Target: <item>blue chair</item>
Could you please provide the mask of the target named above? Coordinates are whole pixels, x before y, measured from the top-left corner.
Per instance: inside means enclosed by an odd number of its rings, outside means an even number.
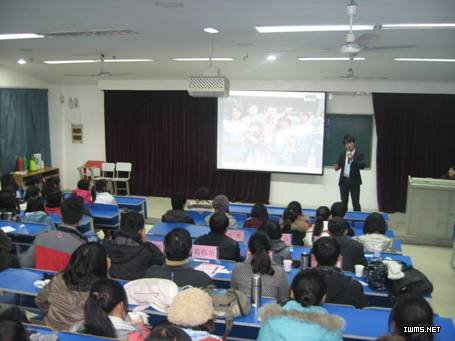
[[[205,218],[211,214],[213,213],[209,211],[203,211],[189,210],[187,211],[188,215],[192,217],[196,225],[206,226],[209,225],[205,222]]]

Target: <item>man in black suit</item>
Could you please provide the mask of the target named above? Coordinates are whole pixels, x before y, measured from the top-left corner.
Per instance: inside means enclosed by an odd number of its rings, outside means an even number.
[[[341,200],[347,208],[349,199],[349,193],[350,191],[353,205],[354,211],[361,211],[361,207],[359,202],[360,192],[360,186],[362,182],[360,173],[360,169],[365,169],[364,155],[355,149],[355,137],[346,134],[343,141],[346,151],[340,154],[338,160],[334,165],[335,171],[341,169],[339,181]]]

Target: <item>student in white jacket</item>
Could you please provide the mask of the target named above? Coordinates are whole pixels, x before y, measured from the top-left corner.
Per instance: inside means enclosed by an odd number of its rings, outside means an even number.
[[[107,204],[116,205],[117,203],[115,198],[108,191],[107,186],[108,182],[104,179],[101,179],[96,181],[95,185],[96,193],[96,198],[94,202],[96,203],[103,204]]]

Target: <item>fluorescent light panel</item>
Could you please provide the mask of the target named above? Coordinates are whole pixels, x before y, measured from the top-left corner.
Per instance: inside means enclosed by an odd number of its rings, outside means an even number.
[[[278,33],[301,32],[316,32],[339,31],[349,31],[349,25],[294,25],[290,26],[256,26],[255,29],[260,33]],[[374,25],[353,25],[353,31],[363,31],[374,30]]]
[[[211,27],[207,27],[203,29],[206,33],[214,34],[219,33],[219,30],[215,28]]]
[[[203,58],[172,58],[173,61],[209,61],[210,59],[205,57]],[[211,61],[234,61],[234,59],[233,58],[221,57],[215,57],[211,59],[213,60]]]
[[[426,58],[394,58],[395,61],[405,61],[424,62],[455,62],[455,59],[444,59]]]
[[[453,30],[455,27],[455,23],[400,23],[396,24],[382,24],[382,29],[448,29],[452,28]]]
[[[298,57],[300,58],[296,58],[300,61],[348,61],[351,59],[348,57]],[[353,60],[356,61],[363,61],[366,59],[363,57],[354,57]]]
[[[93,59],[95,60],[49,60],[43,61],[43,63],[48,64],[70,64],[89,63],[97,63],[100,61],[97,59]]]
[[[152,59],[106,59],[103,61],[108,63],[112,62],[150,62],[155,61]]]
[[[29,39],[40,38],[44,38],[44,35],[41,35],[33,33],[12,33],[10,34],[0,34],[0,40],[5,40],[24,39]]]

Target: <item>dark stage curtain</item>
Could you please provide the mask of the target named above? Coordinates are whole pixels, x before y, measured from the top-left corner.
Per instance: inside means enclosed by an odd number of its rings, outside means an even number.
[[[183,191],[190,197],[200,185],[208,187],[213,195],[222,193],[227,195],[231,201],[260,202],[267,202],[269,197],[271,173],[216,170],[217,106],[217,100],[213,98],[191,98],[186,91],[105,91],[106,159],[113,162],[120,161],[133,163],[132,188],[134,193],[142,195],[168,196],[177,191]]]
[[[386,212],[405,211],[408,175],[415,177],[429,177],[438,178],[448,170],[449,166],[455,164],[455,95],[427,94],[396,94],[374,93],[373,102],[377,133],[377,184],[379,209]]]
[[[16,169],[16,160],[18,156],[24,156],[29,157],[35,153],[41,153],[46,166],[51,166],[51,156],[49,127],[48,104],[47,89],[0,89],[0,174],[11,172]]]

